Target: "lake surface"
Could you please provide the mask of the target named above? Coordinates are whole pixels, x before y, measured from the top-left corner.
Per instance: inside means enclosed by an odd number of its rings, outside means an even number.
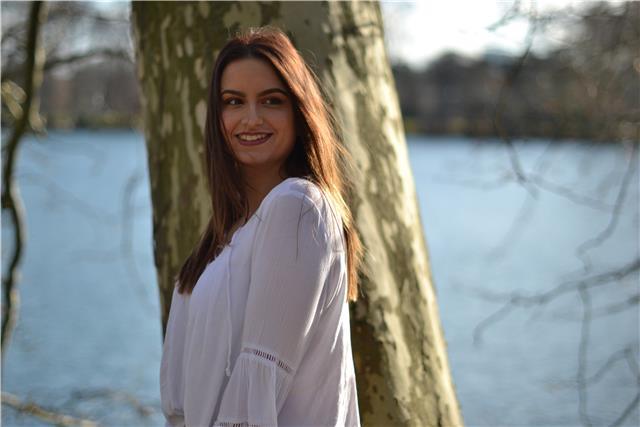
[[[637,372],[639,329],[638,304],[626,304],[640,293],[639,272],[591,287],[582,295],[571,282],[622,268],[639,257],[639,168],[633,170],[617,219],[603,243],[586,251],[587,265],[576,253],[578,246],[606,230],[630,158],[622,146],[601,146],[584,143],[516,142],[519,165],[533,183],[526,185],[516,183],[508,149],[498,141],[457,138],[408,137],[409,151],[453,375],[465,422],[469,426],[574,426],[586,420],[595,425],[612,425],[639,393]],[[160,410],[158,375],[161,353],[161,326],[152,251],[151,207],[143,136],[135,132],[51,132],[45,140],[24,139],[16,173],[26,208],[28,240],[22,268],[20,316],[3,367],[3,390],[73,416],[90,418],[106,426],[163,426]],[[473,338],[475,328],[500,309],[511,295],[537,295],[564,283],[566,289],[543,305],[515,306]],[[36,426],[49,425],[3,405],[2,424],[6,426]],[[10,247],[12,232],[3,215],[2,248]],[[621,425],[639,425],[640,419],[637,403]],[[586,393],[579,393],[575,379],[580,368],[587,382]],[[591,318],[584,329],[584,300],[591,309]],[[2,250],[4,268],[8,251]]]

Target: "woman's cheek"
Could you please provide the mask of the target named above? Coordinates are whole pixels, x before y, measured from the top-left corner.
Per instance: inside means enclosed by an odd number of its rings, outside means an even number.
[[[230,132],[232,131],[232,116],[229,111],[224,111],[222,114],[222,121],[227,131]]]
[[[223,123],[225,127],[225,133],[227,137],[227,140],[231,145],[233,141],[233,136],[235,131],[238,124],[238,121],[234,119],[233,115],[228,115],[227,117],[223,117]]]
[[[286,126],[287,122],[293,120],[292,115],[290,115],[288,111],[284,110],[278,110],[276,111],[272,111],[270,115],[269,114],[270,120],[271,122],[276,123],[280,127]]]

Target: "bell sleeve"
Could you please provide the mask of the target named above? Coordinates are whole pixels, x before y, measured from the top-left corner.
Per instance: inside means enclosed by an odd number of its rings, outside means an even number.
[[[306,194],[291,191],[275,195],[260,214],[252,253],[250,285],[243,328],[241,352],[236,360],[221,401],[215,426],[277,426],[279,412],[287,396],[294,376],[317,325],[321,309],[321,298],[333,256],[327,230],[327,222],[314,202]]]

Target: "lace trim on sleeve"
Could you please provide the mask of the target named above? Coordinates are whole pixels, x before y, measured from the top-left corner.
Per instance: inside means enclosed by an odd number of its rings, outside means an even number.
[[[224,427],[263,427],[256,424],[250,424],[246,422],[240,422],[236,423],[232,422],[218,422],[214,425],[217,427],[217,426]]]
[[[278,358],[274,355],[270,353],[260,349],[252,347],[244,347],[242,351],[244,353],[252,354],[264,359],[268,360],[276,364],[276,365],[287,373],[291,375],[294,373],[294,370],[287,364]]]

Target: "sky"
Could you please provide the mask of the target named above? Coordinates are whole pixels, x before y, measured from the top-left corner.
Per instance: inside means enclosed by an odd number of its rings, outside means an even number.
[[[420,68],[443,53],[450,51],[469,56],[478,56],[487,51],[516,55],[524,50],[529,24],[526,19],[516,19],[492,31],[488,28],[497,22],[511,9],[518,0],[429,0],[409,1],[384,0],[380,2],[384,21],[387,48],[391,62],[403,62],[415,68]],[[562,8],[577,11],[596,2],[592,0],[519,0],[521,10],[528,12],[544,13]],[[560,44],[566,36],[565,28],[560,25],[546,31],[544,35],[537,33],[533,46],[535,52],[542,52]],[[128,1],[106,1],[95,2],[97,7],[104,10],[123,7],[128,8]],[[623,1],[614,0],[608,2],[617,4]]]
[[[426,0],[413,2],[397,1],[381,1],[388,50],[390,58],[393,62],[402,61],[417,69],[446,51],[453,51],[469,56],[479,56],[487,50],[516,55],[525,48],[529,22],[524,19],[515,20],[491,32],[488,27],[499,21],[514,6],[515,0]],[[520,7],[525,11],[541,14],[562,8],[569,8],[577,12],[595,1],[545,0],[521,0]],[[538,32],[534,41],[534,51],[542,52],[560,44],[567,34],[563,26],[555,26],[543,35]],[[620,0],[608,3],[619,4]]]

